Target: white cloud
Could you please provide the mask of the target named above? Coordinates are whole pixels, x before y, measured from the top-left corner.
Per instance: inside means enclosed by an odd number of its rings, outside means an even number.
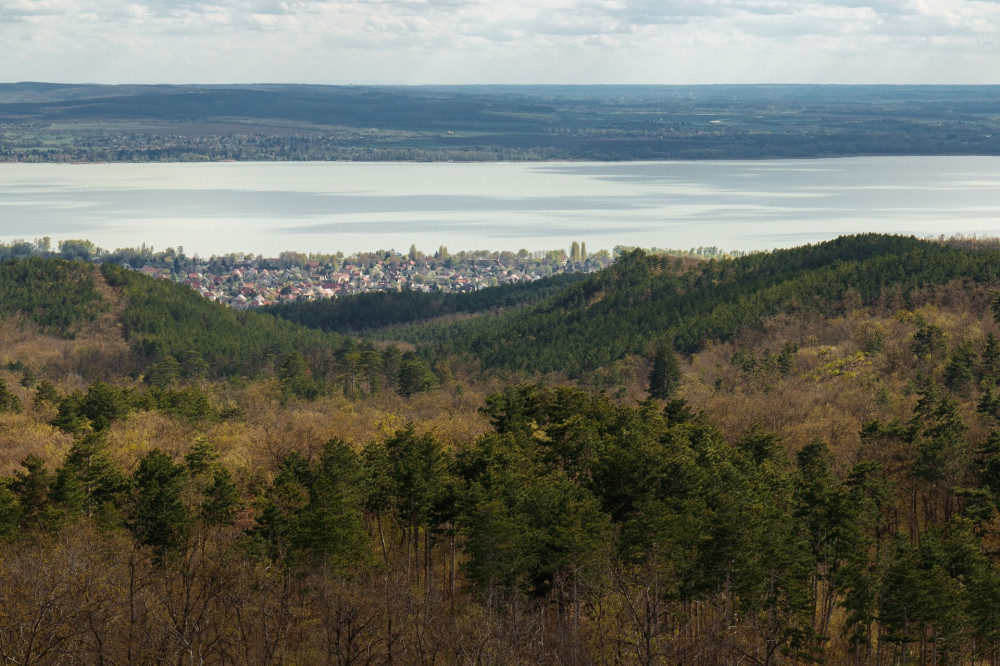
[[[0,0],[0,80],[235,81],[291,80],[333,83],[618,82],[670,83],[763,81],[874,82],[995,82],[1000,75],[1000,3],[975,0],[494,0],[135,0]]]

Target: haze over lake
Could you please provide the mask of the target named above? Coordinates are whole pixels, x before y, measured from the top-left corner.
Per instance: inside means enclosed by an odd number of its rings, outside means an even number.
[[[5,241],[51,236],[53,240],[84,237],[107,249],[145,244],[156,247],[183,246],[187,254],[211,255],[236,251],[273,256],[282,250],[347,253],[380,249],[407,250],[412,243],[425,252],[438,249],[542,250],[568,247],[572,241],[584,241],[590,250],[626,245],[679,248],[713,245],[730,251],[794,246],[851,233],[871,231],[919,235],[957,234],[1000,235],[1000,157],[869,157],[814,160],[590,163],[396,163],[306,162],[60,165],[56,164],[0,164],[0,235]]]

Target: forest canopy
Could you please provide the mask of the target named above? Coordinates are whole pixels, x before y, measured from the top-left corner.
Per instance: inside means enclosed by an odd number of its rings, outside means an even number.
[[[0,594],[0,655],[13,663],[563,663],[819,664],[990,663],[1000,659],[1000,555],[1000,257],[990,241],[933,242],[894,236],[863,235],[771,253],[698,261],[633,250],[599,273],[459,299],[396,295],[296,310],[308,327],[268,313],[233,312],[181,286],[117,266],[34,258],[0,263]],[[359,331],[368,304],[378,325],[358,337],[324,330]],[[413,308],[393,320],[393,303],[413,303]]]

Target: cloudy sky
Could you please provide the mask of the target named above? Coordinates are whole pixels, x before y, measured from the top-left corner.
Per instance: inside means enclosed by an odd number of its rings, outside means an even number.
[[[0,81],[40,80],[65,82],[148,83],[291,82],[349,84],[526,83],[1000,83],[1000,0],[170,0],[0,0]]]

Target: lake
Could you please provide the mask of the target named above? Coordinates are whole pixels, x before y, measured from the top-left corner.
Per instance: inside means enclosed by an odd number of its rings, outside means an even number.
[[[795,246],[851,233],[871,231],[919,235],[1000,235],[1000,157],[870,157],[809,160],[593,163],[371,163],[332,162],[155,164],[0,164],[0,239],[86,238],[107,249],[149,244],[158,249],[182,245],[187,254],[211,255],[236,251],[275,256],[280,250],[343,252],[383,249],[407,250],[412,243],[427,253],[445,244],[450,250],[539,250],[567,248],[573,240],[585,242],[590,251],[622,245],[673,248],[715,246],[729,251]]]

